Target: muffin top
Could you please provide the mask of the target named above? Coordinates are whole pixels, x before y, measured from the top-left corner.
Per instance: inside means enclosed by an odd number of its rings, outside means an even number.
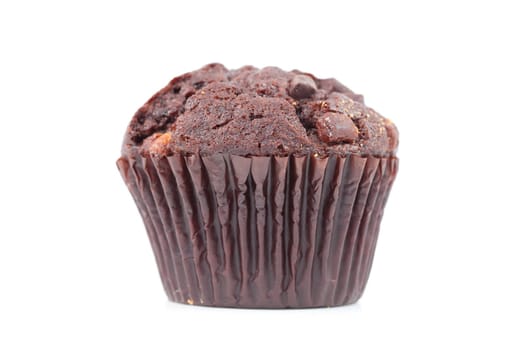
[[[249,66],[230,71],[220,64],[210,64],[200,69],[177,77],[148,100],[136,113],[128,126],[122,150],[124,155],[167,156],[177,153],[209,155],[219,153],[225,153],[244,156],[301,155],[312,153],[322,156],[332,154],[386,157],[395,155],[398,142],[398,133],[394,124],[364,104],[363,97],[355,93],[334,79],[318,79],[314,75],[295,70],[287,72],[275,67],[257,68]]]

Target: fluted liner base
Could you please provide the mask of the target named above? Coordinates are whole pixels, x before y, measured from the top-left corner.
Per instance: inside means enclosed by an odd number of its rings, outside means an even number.
[[[221,154],[212,156],[180,155],[158,158],[133,157],[119,159],[117,165],[141,213],[154,253],[164,288],[170,300],[187,304],[232,307],[269,308],[295,308],[337,306],[356,302],[362,295],[370,273],[382,215],[398,166],[397,158],[383,158],[333,155],[325,158],[313,156],[263,157],[257,156],[245,157]]]

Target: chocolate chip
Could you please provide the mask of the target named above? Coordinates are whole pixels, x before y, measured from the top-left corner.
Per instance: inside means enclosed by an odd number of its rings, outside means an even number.
[[[195,82],[193,85],[196,90],[197,90],[201,89],[204,85],[205,83],[202,81],[197,81],[199,82]]]
[[[290,96],[296,99],[301,99],[308,98],[316,92],[317,88],[315,83],[313,79],[306,75],[297,75],[290,81],[289,92]]]
[[[335,79],[331,78],[327,79],[320,79],[319,82],[320,88],[327,91],[328,92],[339,92],[343,93],[351,91],[350,89],[349,89],[345,86]]]
[[[342,114],[350,115],[353,108],[355,104],[355,102],[347,96],[341,93],[336,92],[329,94],[326,105],[328,109],[333,112],[344,113]]]
[[[343,114],[331,112],[327,112],[317,120],[316,125],[319,137],[323,142],[330,143],[351,142],[357,139],[359,135],[359,131],[353,122],[351,118]]]
[[[329,93],[336,92],[341,93],[347,96],[353,100],[364,104],[364,99],[362,95],[357,94],[352,91],[335,79],[331,78],[329,79],[319,79],[319,85],[320,89],[324,90]]]

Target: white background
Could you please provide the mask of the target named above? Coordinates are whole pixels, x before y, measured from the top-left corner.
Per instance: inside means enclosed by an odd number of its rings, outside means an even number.
[[[2,1],[0,5],[0,270],[0,349],[142,349],[209,348],[216,349],[320,348],[447,349],[460,348],[525,349],[525,245],[523,164],[525,123],[525,21],[520,2],[373,2],[323,1],[291,3],[283,0],[258,2],[197,1],[145,2]],[[137,108],[173,77],[217,60],[232,69],[247,64],[307,70],[321,77],[335,77],[366,98],[368,104],[397,123],[401,134],[400,171],[386,210],[371,277],[363,298],[354,306],[327,309],[270,311],[203,308],[169,303],[164,294],[141,219],[115,165],[126,125]]]

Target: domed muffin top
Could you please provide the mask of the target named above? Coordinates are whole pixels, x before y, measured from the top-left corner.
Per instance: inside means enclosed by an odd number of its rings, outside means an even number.
[[[398,133],[394,124],[364,104],[363,97],[353,92],[334,79],[319,79],[311,74],[298,71],[287,72],[275,67],[259,69],[249,66],[234,70],[227,70],[222,64],[210,64],[198,70],[176,77],[165,87],[148,100],[136,113],[129,124],[123,144],[123,153],[129,155],[139,153],[144,156],[168,156],[175,153],[208,155],[219,153],[225,153],[246,156],[288,155],[292,154],[301,155],[312,153],[322,156],[331,154],[387,157],[395,155],[398,142]]]

